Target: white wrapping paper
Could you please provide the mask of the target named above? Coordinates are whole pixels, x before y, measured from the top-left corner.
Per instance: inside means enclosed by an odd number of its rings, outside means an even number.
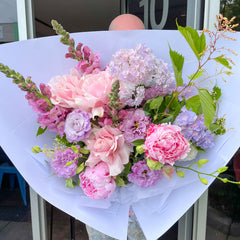
[[[110,199],[102,200],[95,200],[87,198],[79,187],[69,189],[65,187],[65,180],[51,175],[51,170],[45,161],[45,156],[40,154],[32,154],[31,147],[38,145],[51,144],[54,134],[48,132],[36,138],[37,126],[36,120],[37,116],[28,105],[23,92],[0,72],[0,144],[14,164],[32,188],[47,201],[79,220],[106,234],[121,240],[127,240],[128,211],[131,204],[145,236],[149,240],[157,239],[173,225],[202,194],[208,186],[203,185],[194,173],[185,171],[185,178],[181,179],[174,175],[173,180],[164,179],[158,183],[156,187],[141,189],[136,186],[131,185],[117,190]],[[99,52],[103,68],[110,60],[113,53],[121,48],[135,48],[138,43],[144,44],[152,49],[155,55],[168,63],[171,70],[168,44],[186,58],[183,73],[183,79],[192,73],[196,67],[195,59],[184,38],[176,31],[144,30],[136,31],[76,33],[72,35],[76,42],[81,42],[89,47],[95,52]],[[55,36],[0,45],[0,62],[21,73],[24,77],[31,76],[33,81],[38,84],[42,82],[46,83],[53,77],[57,75],[69,74],[71,69],[76,65],[76,61],[63,58],[68,48],[59,42],[59,36]],[[197,159],[208,158],[210,162],[203,167],[201,171],[212,172],[228,162],[239,147],[240,126],[239,122],[240,114],[240,83],[239,79],[240,73],[240,57],[231,57],[236,64],[232,70],[235,74],[225,78],[227,83],[218,78],[217,83],[222,89],[222,100],[220,107],[219,116],[226,114],[228,132],[214,141],[216,145],[205,154],[199,154]],[[225,41],[221,43],[240,54],[240,34],[233,35],[237,38],[236,42]],[[207,69],[210,74],[215,72],[216,64],[210,64]],[[210,184],[214,179],[207,178]]]

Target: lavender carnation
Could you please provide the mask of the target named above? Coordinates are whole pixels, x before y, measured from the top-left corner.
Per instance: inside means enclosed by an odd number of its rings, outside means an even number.
[[[133,183],[145,188],[147,187],[156,185],[159,180],[161,180],[162,176],[162,175],[161,171],[157,170],[150,170],[145,161],[139,161],[132,166],[132,173],[130,174],[128,174],[128,180]]]
[[[76,175],[77,163],[76,159],[82,156],[81,154],[78,154],[74,152],[71,148],[65,148],[67,149],[61,148],[59,148],[55,150],[54,155],[50,163],[54,173],[59,177],[69,178],[75,175]],[[69,162],[73,162],[69,165],[65,165]]]
[[[123,131],[125,140],[129,145],[130,143],[138,139],[144,139],[146,136],[146,132],[151,123],[150,119],[147,115],[146,117],[145,114],[143,110],[141,109],[135,109],[137,110],[132,110],[126,111],[126,114],[122,120],[122,123],[120,127],[120,130]]]
[[[90,114],[84,111],[77,109],[76,109],[67,115],[67,116],[65,124],[65,129],[66,137],[69,142],[73,142],[77,143],[77,142],[82,140],[89,136],[89,135],[91,131],[91,124],[90,120],[91,116]]]

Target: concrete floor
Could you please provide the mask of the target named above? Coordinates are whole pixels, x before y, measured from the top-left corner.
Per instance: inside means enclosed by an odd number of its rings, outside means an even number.
[[[10,190],[7,188],[2,188],[0,191],[0,240],[31,240],[32,238],[31,214],[30,207],[29,198],[29,194],[27,193],[28,198],[27,201],[27,206],[24,206],[22,201],[21,196],[19,189]],[[52,240],[71,240],[70,223],[70,216],[61,211],[53,206],[53,215],[52,236]],[[79,221],[75,220],[75,240],[89,240],[86,230],[85,225]],[[51,209],[51,205],[46,202],[47,221],[48,239],[50,240],[51,229],[50,228]]]

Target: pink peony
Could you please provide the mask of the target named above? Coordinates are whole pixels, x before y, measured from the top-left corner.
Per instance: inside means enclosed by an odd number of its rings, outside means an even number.
[[[108,165],[106,163],[102,162],[101,162],[93,168],[87,167],[85,171],[79,175],[80,181],[80,185],[86,195],[94,199],[98,199],[102,198],[105,199],[110,197],[115,190],[116,186],[114,179],[110,176],[109,171]]]
[[[115,128],[113,128],[107,125],[105,127],[97,129],[93,129],[92,133],[89,138],[85,142],[87,147],[90,151],[89,159],[86,161],[86,165],[92,168],[93,167],[100,162],[104,162],[108,165],[111,176],[115,176],[121,173],[124,168],[124,164],[128,163],[129,159],[130,148],[125,142],[123,135],[121,131]]]
[[[84,75],[81,77],[74,69],[70,75],[59,76],[52,79],[49,83],[51,90],[52,96],[51,100],[53,104],[59,105],[64,107],[81,109],[82,110],[92,114],[94,118],[94,116],[103,116],[104,110],[104,105],[108,103],[109,99],[108,96],[111,90],[114,80],[107,72],[103,71],[96,73]]]
[[[175,161],[181,159],[185,158],[190,150],[189,144],[181,132],[181,128],[175,125],[163,123],[163,124],[156,125],[152,124],[148,130],[146,139],[144,145],[144,147],[147,157],[153,160],[168,164],[173,165]]]

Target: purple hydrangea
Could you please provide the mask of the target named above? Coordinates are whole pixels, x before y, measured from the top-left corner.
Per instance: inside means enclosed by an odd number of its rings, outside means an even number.
[[[69,178],[75,175],[76,175],[77,163],[79,161],[75,160],[83,155],[79,154],[78,154],[74,152],[71,148],[57,148],[54,153],[54,155],[50,163],[54,173],[59,177]],[[66,164],[70,162],[73,162],[67,166]]]
[[[134,110],[122,110],[125,111],[124,117],[121,119],[122,123],[119,128],[124,134],[125,141],[129,144],[134,141],[138,139],[144,139],[146,136],[146,132],[151,123],[150,119],[147,115],[146,117],[145,114],[143,110],[141,109],[138,109]]]
[[[194,124],[197,118],[197,116],[195,112],[188,110],[184,107],[181,111],[181,112],[177,117],[175,120],[175,124],[179,126],[185,126]]]
[[[153,54],[151,50],[145,46],[140,44],[141,45],[137,45],[136,49],[122,49],[116,52],[117,53],[113,56],[113,60],[108,64],[107,70],[113,77],[120,80],[121,84],[120,99],[125,105],[134,106],[139,106],[144,98],[146,97],[145,90],[151,87],[157,88],[158,95],[164,96],[172,91],[175,87],[175,83],[174,79],[173,74],[168,71],[168,65],[161,60],[156,58]],[[156,92],[156,89],[153,90]]]
[[[187,140],[192,142],[196,144],[196,146],[200,147],[203,149],[211,148],[213,146],[214,136],[207,128],[204,123],[204,118],[203,114],[197,116],[197,114],[192,111],[185,108],[181,111],[181,112],[177,117],[174,122],[174,124],[180,126],[182,130],[183,131],[181,131]]]
[[[89,135],[91,131],[91,123],[90,121],[91,115],[88,113],[79,109],[76,109],[67,115],[67,117],[65,123],[65,129],[66,137],[69,142],[73,142],[77,143],[77,142],[82,140],[89,136]]]
[[[137,45],[136,49],[121,49],[115,53],[112,60],[107,67],[107,71],[109,71],[112,76],[118,79],[122,82],[131,82],[137,84],[143,84],[148,85],[151,83],[152,75],[156,67],[156,57],[152,54],[151,50],[143,45]]]
[[[161,181],[162,175],[161,171],[157,170],[150,170],[150,169],[145,161],[139,161],[133,165],[131,169],[132,171],[132,173],[128,174],[128,180],[133,183],[145,188],[151,186],[153,186],[157,184],[160,179]]]
[[[123,84],[122,85],[122,91],[120,91],[120,101],[125,105],[132,106],[130,107],[138,106],[142,103],[145,97],[145,87],[143,86],[135,86],[135,85],[131,83],[125,84],[127,83]]]

